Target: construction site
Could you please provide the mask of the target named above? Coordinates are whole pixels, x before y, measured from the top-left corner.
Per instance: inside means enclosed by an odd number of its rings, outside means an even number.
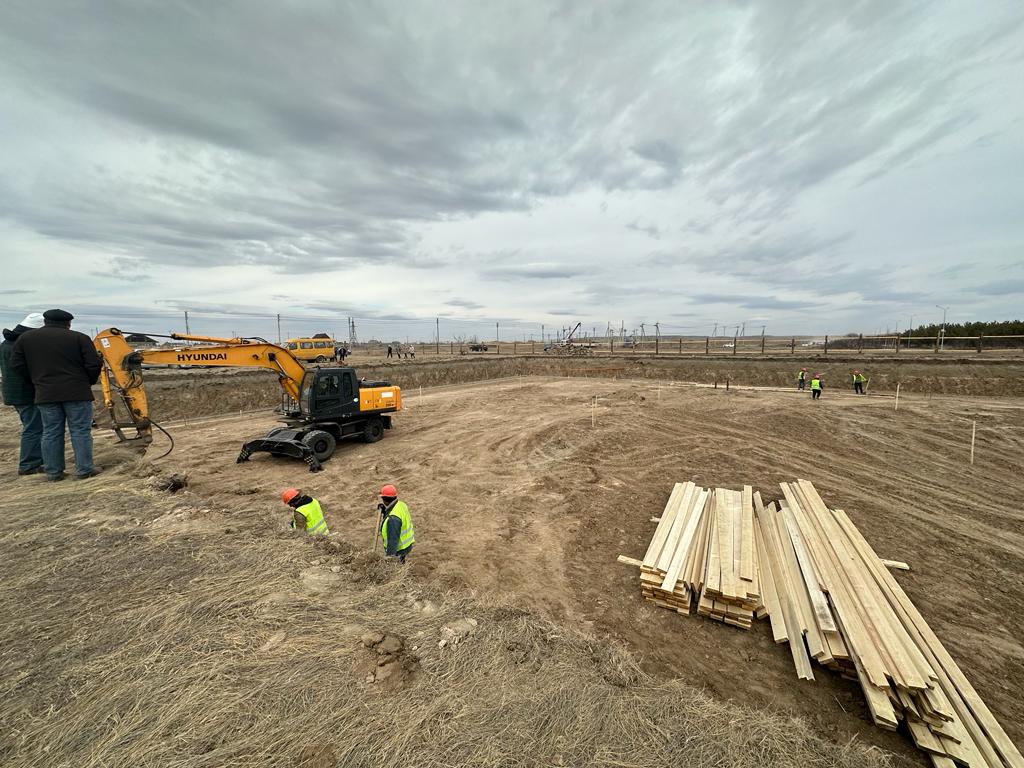
[[[289,456],[258,453],[238,464],[240,446],[279,425],[280,375],[238,368],[143,370],[150,417],[162,428],[145,451],[116,442],[97,387],[96,456],[104,474],[79,485],[16,477],[17,415],[5,408],[0,446],[5,482],[2,680],[0,755],[5,766],[304,766],[367,765],[1020,766],[1024,655],[1017,611],[1024,603],[1024,478],[1024,360],[961,355],[872,358],[868,394],[855,396],[847,383],[851,360],[837,356],[654,359],[645,355],[441,357],[392,361],[354,354],[360,381],[401,388],[401,404],[381,441],[340,441],[317,473]],[[877,671],[898,703],[888,723],[866,680],[884,601],[862,598],[873,612],[862,620],[837,580],[826,587],[824,541],[803,527],[807,558],[788,572],[764,545],[801,538],[765,513],[812,516],[839,508],[860,545],[899,567],[876,578],[911,603],[971,689],[962,690],[927,648],[923,681],[894,668]],[[416,519],[416,546],[405,565],[383,556],[375,504],[382,483],[394,483]],[[783,582],[793,587],[813,559],[820,572],[818,630],[782,614]],[[331,534],[313,537],[291,531],[279,494],[292,485],[320,500]],[[828,385],[819,401],[794,386],[801,365],[821,372]],[[725,563],[723,510],[735,510],[735,575]],[[684,549],[683,540],[703,541],[704,553]],[[870,576],[850,573],[859,594]],[[832,654],[815,654],[815,636]]]

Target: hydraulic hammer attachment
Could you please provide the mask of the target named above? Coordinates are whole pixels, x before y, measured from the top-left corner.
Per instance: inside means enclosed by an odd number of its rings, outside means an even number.
[[[308,464],[310,472],[318,472],[322,470],[322,466],[310,447],[301,441],[292,430],[281,430],[284,434],[276,434],[272,432],[265,437],[253,440],[244,444],[238,457],[236,463],[246,462],[253,453],[266,452],[276,456],[287,456],[303,460]]]

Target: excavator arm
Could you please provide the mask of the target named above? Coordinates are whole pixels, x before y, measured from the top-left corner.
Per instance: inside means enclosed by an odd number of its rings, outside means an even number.
[[[229,339],[212,337],[172,334],[174,340],[207,342],[202,346],[172,349],[133,350],[120,330],[112,328],[100,332],[93,342],[104,363],[100,378],[104,402],[120,440],[148,444],[152,439],[152,425],[141,373],[142,363],[188,366],[257,367],[276,371],[282,389],[298,403],[305,371],[301,362],[285,349],[261,340],[234,338]],[[127,410],[130,422],[118,421],[115,397],[119,398]],[[134,427],[138,434],[127,438],[121,430],[126,427]]]

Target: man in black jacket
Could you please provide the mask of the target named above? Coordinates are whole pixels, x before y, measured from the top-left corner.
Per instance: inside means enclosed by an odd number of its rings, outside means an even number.
[[[19,476],[35,474],[44,471],[41,449],[42,424],[39,410],[35,404],[35,392],[31,381],[21,371],[13,369],[11,359],[15,343],[24,332],[43,327],[44,321],[41,313],[31,313],[11,330],[3,329],[4,340],[0,345],[0,376],[2,376],[2,396],[4,404],[15,407],[22,423],[18,471]]]
[[[75,457],[76,478],[89,478],[101,472],[93,463],[93,450],[91,430],[93,414],[93,396],[91,387],[98,379],[102,364],[90,338],[84,334],[69,329],[73,315],[63,310],[53,308],[43,313],[44,327],[21,334],[14,346],[11,361],[13,368],[28,376],[35,388],[35,403],[40,412],[42,423],[41,446],[44,470],[48,480],[56,481],[64,479],[65,461],[65,424],[70,435]]]

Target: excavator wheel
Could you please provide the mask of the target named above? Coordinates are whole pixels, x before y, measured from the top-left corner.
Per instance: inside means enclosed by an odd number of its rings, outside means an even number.
[[[369,419],[364,427],[363,440],[368,443],[373,443],[378,441],[383,437],[384,431],[384,424],[382,420],[378,418]]]
[[[336,440],[333,435],[326,431],[322,430],[311,430],[302,437],[302,442],[308,446],[318,461],[324,461],[330,457],[334,452],[336,447]]]

